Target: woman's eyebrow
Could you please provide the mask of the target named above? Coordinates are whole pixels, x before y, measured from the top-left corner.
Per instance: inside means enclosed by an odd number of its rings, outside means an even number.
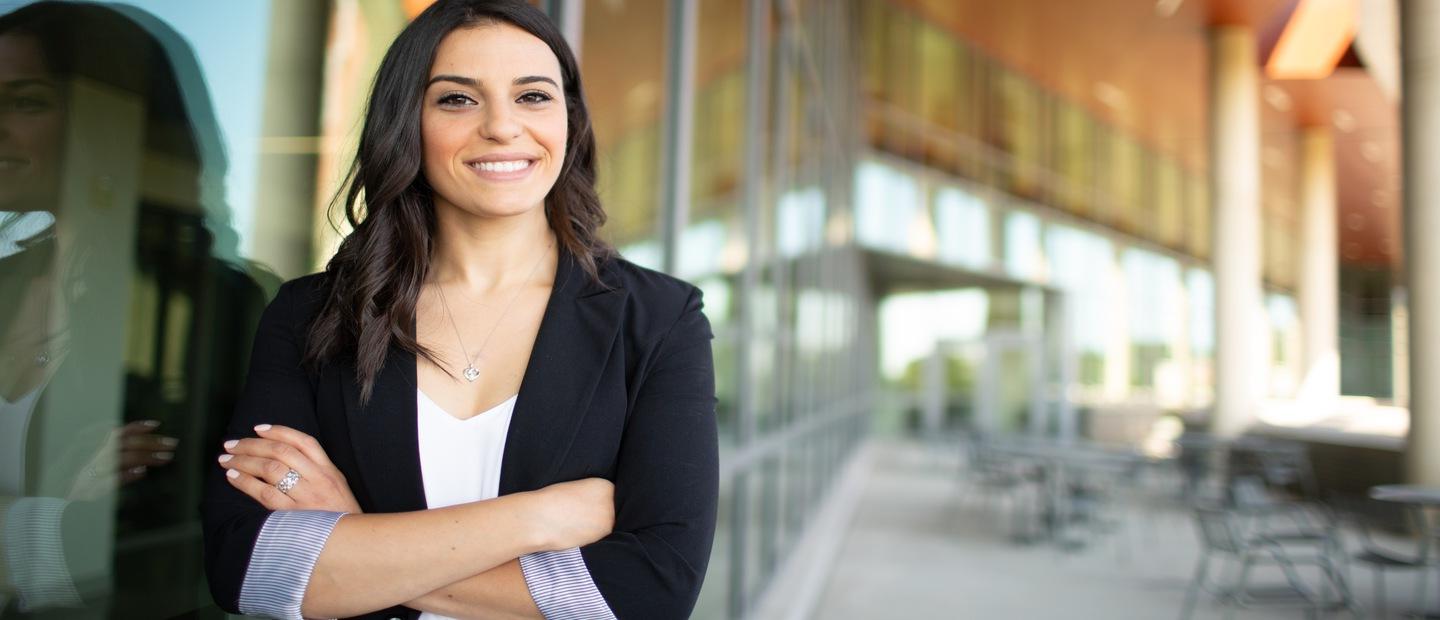
[[[475,88],[479,88],[479,81],[472,78],[462,76],[446,74],[441,74],[431,78],[427,84],[427,86],[443,81],[456,83],[465,86]]]
[[[512,84],[517,86],[540,82],[548,83],[558,89],[560,88],[557,82],[549,77],[534,75],[516,78],[512,83]]]
[[[473,78],[463,76],[448,74],[441,74],[431,78],[427,84],[427,86],[443,81],[450,82],[473,88],[479,88],[480,81]],[[560,88],[557,82],[551,78],[545,76],[533,75],[519,77],[513,80],[512,84],[517,86],[540,82],[548,83],[556,88]]]

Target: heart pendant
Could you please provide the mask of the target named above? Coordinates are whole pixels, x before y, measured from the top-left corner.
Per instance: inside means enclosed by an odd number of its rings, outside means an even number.
[[[477,369],[472,366],[468,366],[463,370],[463,374],[464,378],[471,382],[473,382],[479,377],[480,373]]]

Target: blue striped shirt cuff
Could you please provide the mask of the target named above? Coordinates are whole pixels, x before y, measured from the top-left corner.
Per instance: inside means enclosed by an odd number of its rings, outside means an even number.
[[[595,584],[585,564],[579,547],[560,551],[547,551],[524,555],[519,558],[521,569],[532,597],[543,616],[548,620],[616,620],[614,615]]]
[[[238,607],[246,615],[289,620],[302,620],[301,605],[306,588],[315,564],[336,523],[346,513],[322,511],[276,511],[268,517],[257,538],[241,589]]]
[[[0,537],[0,549],[9,567],[11,585],[19,594],[19,609],[23,612],[55,607],[78,607],[84,604],[74,584],[64,557],[61,529],[63,514],[70,502],[56,498],[31,497],[19,499],[11,505],[4,521],[4,530]]]

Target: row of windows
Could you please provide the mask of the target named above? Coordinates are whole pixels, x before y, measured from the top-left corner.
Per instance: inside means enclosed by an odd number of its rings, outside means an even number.
[[[1056,95],[935,24],[887,0],[862,2],[863,90],[868,106],[864,121],[868,142],[877,149],[1003,191],[1020,198],[1057,207],[1082,218],[1202,260],[1211,256],[1213,227],[1205,171],[1157,149],[1100,120],[1081,105]],[[1296,277],[1294,209],[1293,144],[1271,139],[1263,176],[1264,274],[1269,283],[1293,289]]]

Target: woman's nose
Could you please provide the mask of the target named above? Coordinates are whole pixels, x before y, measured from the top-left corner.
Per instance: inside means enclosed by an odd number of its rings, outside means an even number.
[[[482,135],[487,139],[500,142],[508,142],[518,137],[521,133],[522,127],[513,111],[507,106],[490,106],[486,113],[481,129]]]

